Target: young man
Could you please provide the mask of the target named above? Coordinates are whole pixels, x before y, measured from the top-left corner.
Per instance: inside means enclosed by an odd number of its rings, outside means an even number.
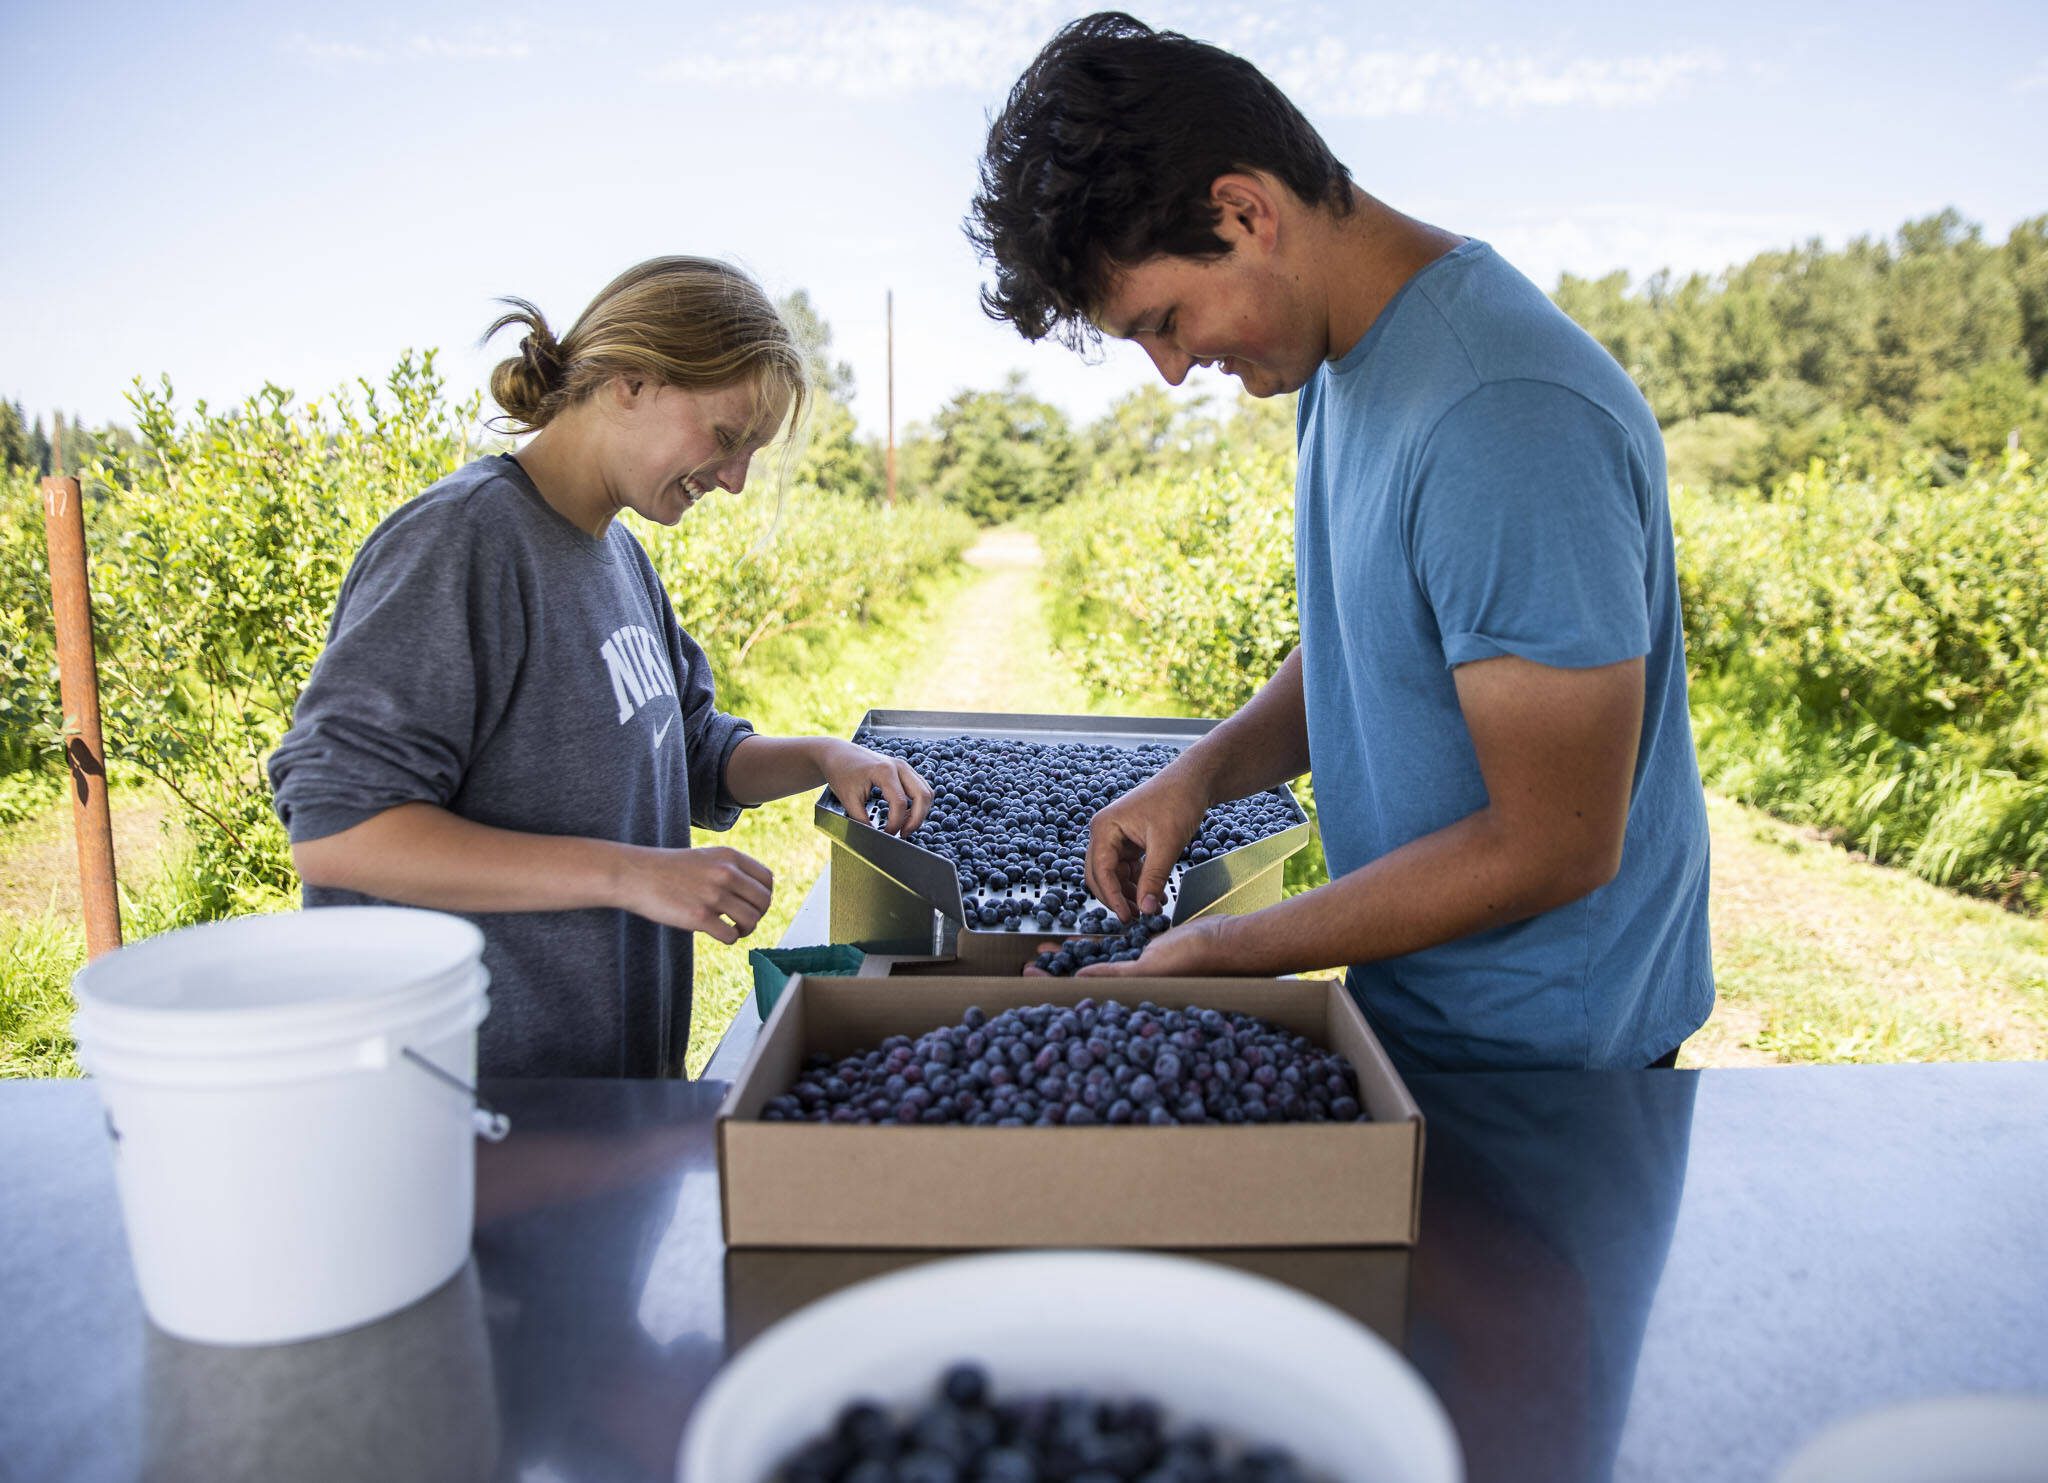
[[[1350,986],[1399,1064],[1415,1069],[1665,1065],[1712,1008],[1705,807],[1690,733],[1674,554],[1659,426],[1625,371],[1488,246],[1406,217],[1360,190],[1297,108],[1242,58],[1105,13],[1063,28],[1020,79],[991,129],[968,233],[996,270],[984,307],[1032,340],[1051,334],[1078,348],[1104,333],[1140,344],[1171,385],[1197,365],[1217,366],[1258,397],[1300,391],[1296,504],[1301,644],[1251,702],[1155,778],[1094,817],[1089,887],[1122,914],[1156,910],[1170,867],[1207,807],[1312,770],[1331,882],[1268,910],[1177,927],[1115,973],[1265,975],[1350,963]]]

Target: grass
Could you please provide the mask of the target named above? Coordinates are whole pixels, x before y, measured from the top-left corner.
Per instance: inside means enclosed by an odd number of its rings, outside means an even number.
[[[68,1023],[74,1007],[67,983],[85,956],[82,928],[51,911],[38,917],[15,919],[0,926],[0,1077],[53,1077],[81,1075]]]
[[[1873,865],[1821,835],[1712,794],[1708,807],[1714,854],[1711,906],[1719,1000],[1713,1019],[1686,1046],[1681,1066],[2048,1058],[2048,923],[1931,885],[1903,870]]]

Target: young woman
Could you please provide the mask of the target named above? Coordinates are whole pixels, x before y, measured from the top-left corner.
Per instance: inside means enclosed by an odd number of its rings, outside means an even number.
[[[933,794],[906,764],[831,737],[768,738],[716,707],[711,673],[620,510],[671,526],[713,488],[738,494],[757,450],[801,417],[808,395],[802,352],[771,302],[751,278],[716,260],[670,256],[638,265],[607,286],[560,341],[525,302],[491,327],[527,326],[519,354],[494,369],[490,390],[517,430],[534,434],[517,453],[475,460],[384,519],[361,548],[341,591],[329,638],[269,770],[309,906],[383,900],[470,915],[485,932],[492,1004],[479,1044],[482,1075],[678,1076],[688,1041],[692,931],[730,943],[752,931],[770,904],[774,881],[763,864],[727,847],[692,847],[690,828],[728,829],[742,808],[829,784],[842,799],[862,799],[879,786],[902,833],[923,822]]]

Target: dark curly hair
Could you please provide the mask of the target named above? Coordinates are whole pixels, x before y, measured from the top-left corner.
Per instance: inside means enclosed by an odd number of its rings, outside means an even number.
[[[1089,315],[1115,268],[1162,254],[1213,259],[1230,251],[1214,230],[1220,215],[1210,199],[1211,183],[1225,173],[1254,169],[1272,174],[1303,200],[1345,214],[1351,209],[1351,175],[1297,108],[1248,61],[1182,34],[1154,30],[1125,13],[1104,11],[1062,27],[1020,77],[991,128],[965,233],[995,268],[995,282],[980,292],[984,311],[1034,341],[1051,334],[1077,350],[1100,341]]]

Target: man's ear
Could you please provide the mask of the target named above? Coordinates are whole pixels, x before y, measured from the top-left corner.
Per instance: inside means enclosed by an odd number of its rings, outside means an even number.
[[[638,378],[619,374],[613,376],[608,383],[609,390],[615,406],[622,410],[628,409],[638,401],[645,382]]]
[[[1211,183],[1210,202],[1218,211],[1216,234],[1235,249],[1241,243],[1270,252],[1278,240],[1280,221],[1280,201],[1277,184],[1262,172],[1234,172],[1219,176]]]

